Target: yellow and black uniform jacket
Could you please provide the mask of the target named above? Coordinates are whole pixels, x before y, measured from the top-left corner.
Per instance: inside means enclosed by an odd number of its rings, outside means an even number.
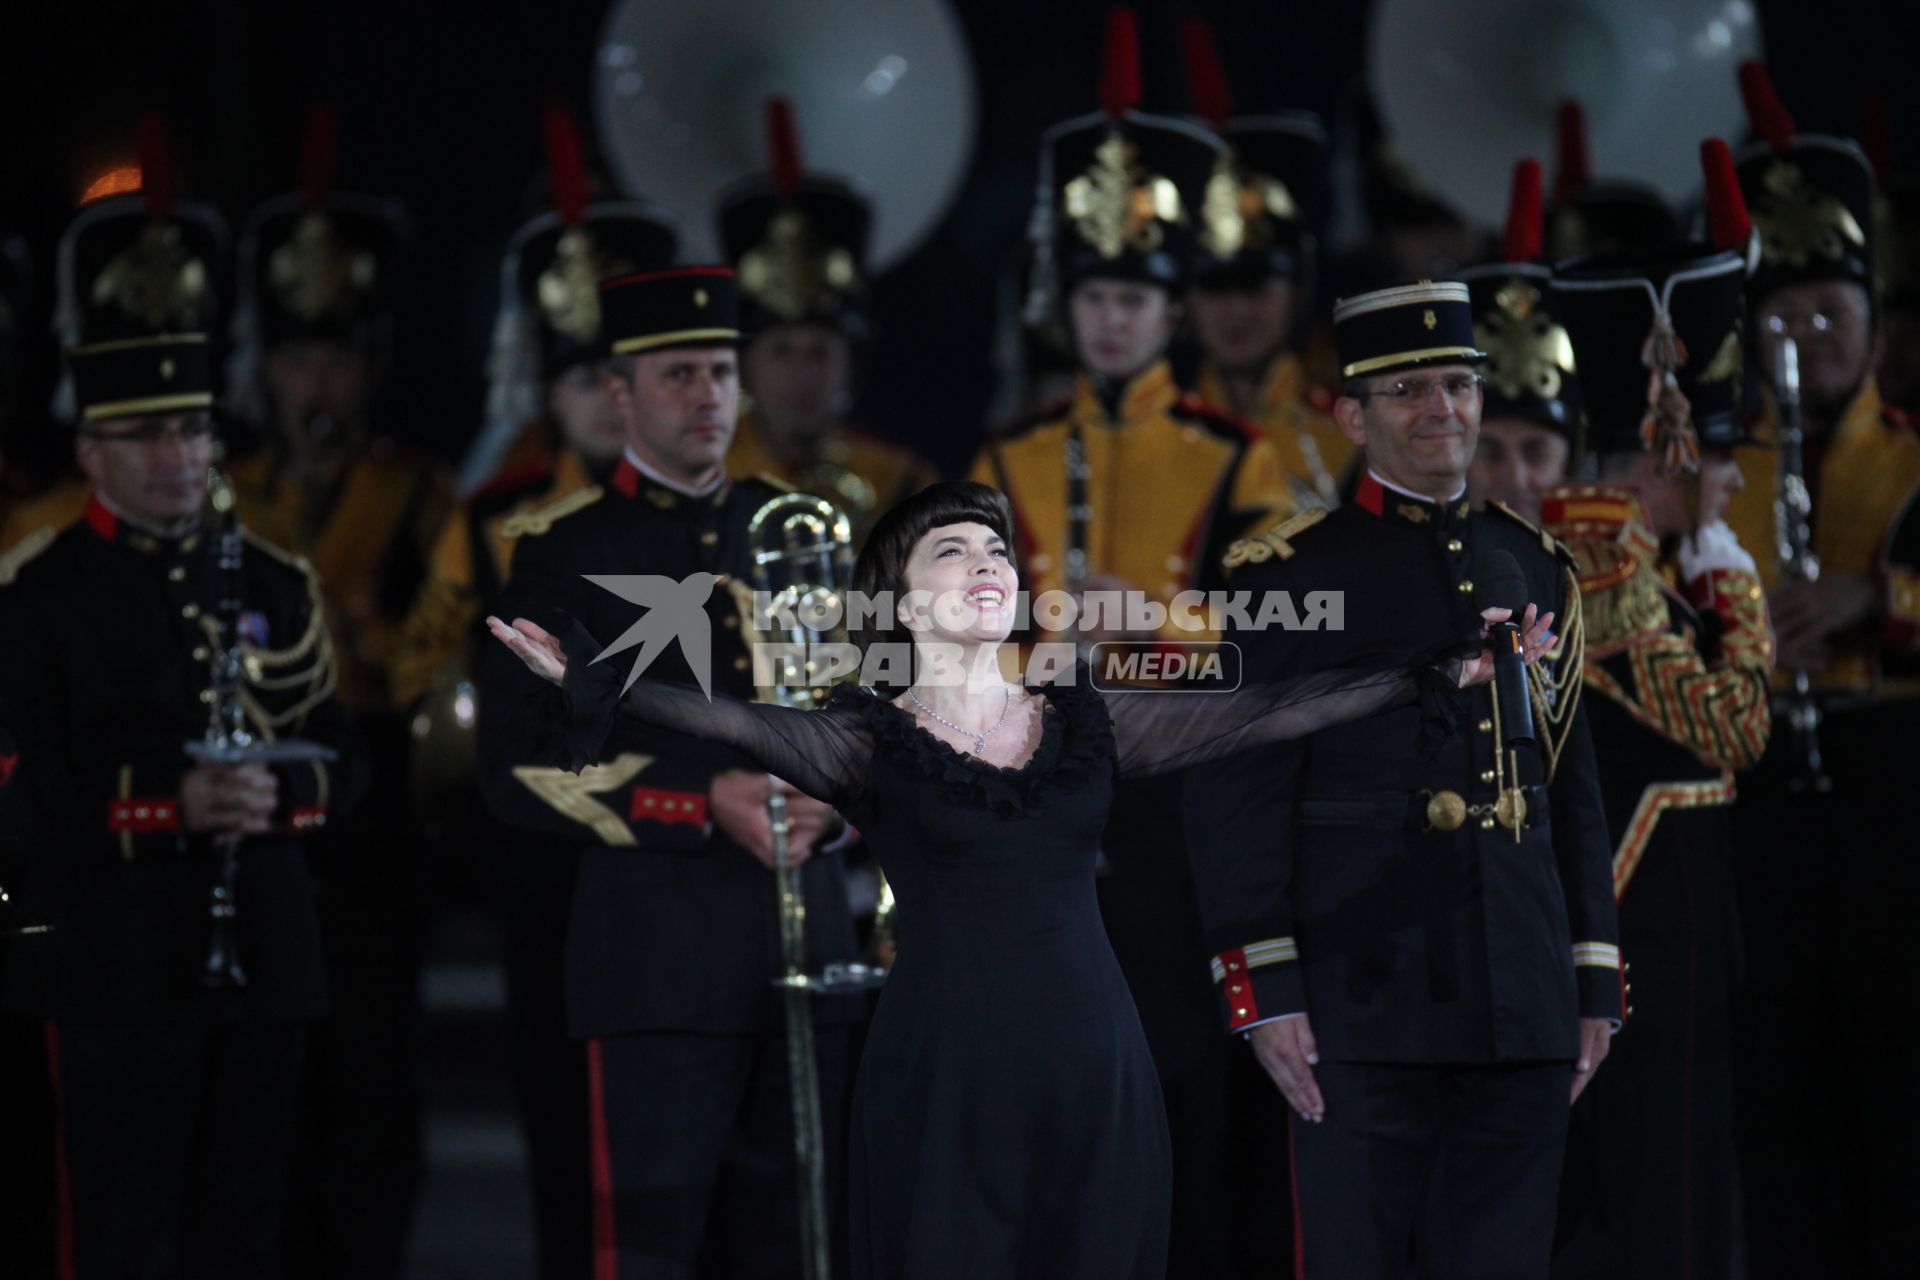
[[[1845,411],[1830,441],[1807,449],[1807,469],[1813,509],[1812,546],[1824,573],[1866,573],[1877,579],[1884,605],[1874,626],[1835,638],[1835,659],[1813,678],[1816,689],[1836,693],[1920,696],[1920,515],[1920,436],[1898,411],[1885,408],[1870,382]],[[1756,557],[1763,587],[1771,591],[1780,579],[1775,507],[1778,478],[1777,420],[1771,405],[1753,431],[1760,446],[1738,452],[1746,487],[1736,494],[1727,517],[1742,546]]]
[[[1247,425],[1181,391],[1162,360],[1125,385],[1110,409],[1083,373],[1070,400],[1041,412],[989,441],[970,469],[969,478],[1005,491],[1014,511],[1022,586],[1034,594],[1067,587],[1067,555],[1078,525],[1089,574],[1111,574],[1164,605],[1183,591],[1212,589],[1224,583],[1219,561],[1234,539],[1290,513],[1292,506],[1274,448]],[[1067,459],[1069,442],[1077,440],[1085,458],[1084,503],[1077,517]],[[1170,621],[1162,637],[1173,641],[1210,638],[1176,629]]]
[[[351,708],[368,716],[384,713],[391,704],[389,669],[399,644],[403,622],[422,581],[433,540],[454,506],[452,483],[445,466],[384,441],[375,441],[350,462],[332,491],[316,495],[297,481],[271,448],[235,463],[230,471],[242,520],[266,537],[309,558],[322,582],[333,631],[342,697]]]
[[[787,465],[766,447],[762,423],[753,409],[742,413],[726,458],[727,474],[736,479],[768,475],[802,492],[814,494],[836,504],[850,517],[858,538],[883,513],[937,478],[932,466],[910,450],[876,438],[848,424],[835,423],[822,435],[814,459],[802,466]]]
[[[1344,436],[1332,415],[1333,397],[1323,388],[1309,385],[1301,357],[1284,351],[1271,362],[1259,393],[1258,407],[1248,416],[1274,446],[1296,507],[1338,506],[1358,455],[1356,446]],[[1201,400],[1223,408],[1231,403],[1221,376],[1210,366],[1203,369],[1195,390]]]

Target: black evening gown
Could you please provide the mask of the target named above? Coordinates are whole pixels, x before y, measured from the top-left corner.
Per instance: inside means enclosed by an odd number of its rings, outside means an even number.
[[[704,695],[690,686],[641,679],[621,697],[624,661],[589,664],[599,647],[576,625],[567,637],[570,767],[590,764],[618,712],[732,746],[804,792],[837,807],[870,844],[894,889],[903,922],[900,950],[875,1013],[859,1075],[850,1139],[851,1258],[856,1280],[1159,1279],[1164,1276],[1170,1197],[1169,1142],[1158,1080],[1128,988],[1110,948],[1095,896],[1094,861],[1115,787],[1132,776],[1179,768],[1407,703],[1444,680],[1429,668],[1319,673],[1292,684],[1224,693],[1093,690],[1081,668],[1075,680],[1034,687],[1046,699],[1040,743],[1025,766],[1003,770],[949,747],[888,701],[844,687],[820,710],[802,711]]]

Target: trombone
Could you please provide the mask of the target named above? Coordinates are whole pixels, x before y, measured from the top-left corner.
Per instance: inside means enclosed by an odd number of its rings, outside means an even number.
[[[851,525],[846,515],[831,503],[806,493],[786,493],[767,501],[752,517],[748,529],[755,587],[769,603],[770,627],[753,627],[757,639],[773,642],[779,658],[771,680],[759,684],[761,700],[802,709],[814,708],[827,693],[817,646],[846,643],[845,592],[851,581]],[[873,990],[886,978],[880,965],[841,962],[813,971],[807,954],[805,897],[798,869],[792,866],[785,795],[774,789],[767,799],[777,896],[782,972],[773,982],[783,993],[799,1195],[804,1280],[830,1280],[824,1141],[812,1012],[812,998]],[[876,942],[891,924],[891,892],[882,878]]]

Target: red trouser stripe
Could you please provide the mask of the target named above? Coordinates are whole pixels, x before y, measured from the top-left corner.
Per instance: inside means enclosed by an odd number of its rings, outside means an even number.
[[[44,1028],[49,1076],[55,1112],[55,1139],[54,1158],[57,1203],[56,1226],[57,1274],[60,1280],[74,1280],[76,1273],[74,1257],[74,1236],[70,1172],[68,1163],[65,1109],[59,1061],[59,1039],[57,1025],[49,1019]]]
[[[591,1185],[592,1189],[593,1280],[617,1280],[618,1272],[614,1194],[605,1106],[601,1043],[598,1038],[589,1038],[586,1043],[589,1083]]]

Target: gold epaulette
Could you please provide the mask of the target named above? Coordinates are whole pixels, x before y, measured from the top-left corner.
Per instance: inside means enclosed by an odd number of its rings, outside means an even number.
[[[57,537],[59,530],[49,525],[35,530],[27,535],[18,543],[0,556],[0,586],[11,584],[22,567],[47,549]]]
[[[1526,518],[1505,503],[1491,499],[1487,504],[1487,509],[1505,516],[1539,538],[1543,549],[1567,567],[1572,569],[1575,565],[1572,552],[1551,533]]]
[[[1317,507],[1303,509],[1275,526],[1250,537],[1235,541],[1223,556],[1222,567],[1231,570],[1245,564],[1260,563],[1275,557],[1285,560],[1292,557],[1295,550],[1290,541],[1294,536],[1324,519],[1328,513],[1326,509]]]
[[[770,473],[762,471],[754,473],[751,478],[776,490],[781,493],[791,493],[796,492],[795,487],[790,483]]]
[[[598,485],[591,485],[573,491],[538,508],[511,516],[502,522],[499,528],[501,537],[510,540],[526,536],[540,536],[549,532],[554,523],[589,506],[604,496],[604,489]]]

